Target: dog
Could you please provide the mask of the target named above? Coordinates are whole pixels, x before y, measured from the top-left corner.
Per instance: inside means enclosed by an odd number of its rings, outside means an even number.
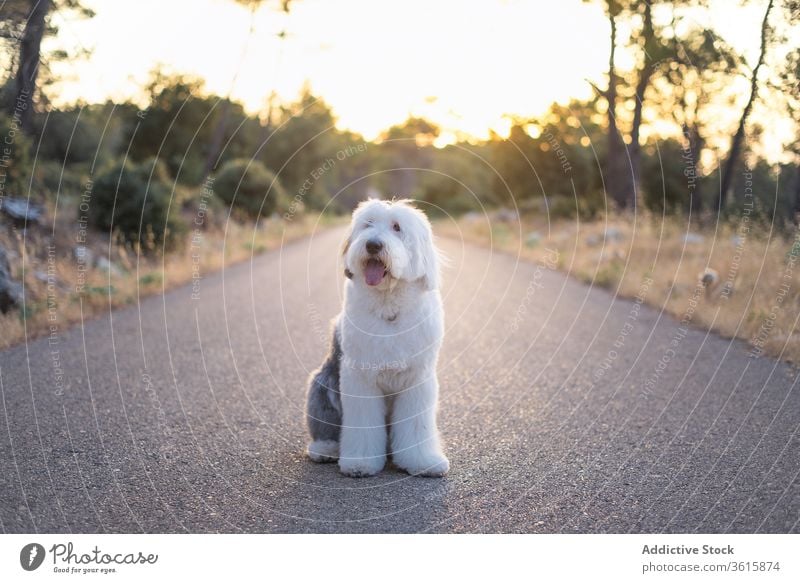
[[[321,367],[311,375],[307,396],[306,417],[311,440],[306,453],[313,462],[338,462],[341,473],[353,477],[375,476],[385,467],[388,445],[394,465],[414,476],[442,477],[449,471],[449,462],[442,449],[436,419],[439,386],[436,374],[438,356],[444,333],[444,320],[440,290],[440,257],[427,216],[409,200],[386,201],[371,199],[360,204],[354,212],[342,253],[345,274],[343,311],[334,319],[330,352]]]

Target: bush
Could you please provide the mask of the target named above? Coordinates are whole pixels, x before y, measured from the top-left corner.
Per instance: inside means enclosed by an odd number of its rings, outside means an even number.
[[[2,159],[0,166],[0,195],[6,195],[27,196],[32,167],[31,142],[23,133],[18,121],[0,112],[0,141],[3,145],[4,152],[0,152]]]
[[[224,164],[216,176],[213,185],[214,193],[226,204],[252,218],[270,215],[274,212],[282,212],[287,206],[288,197],[278,178],[261,163],[255,160],[237,159]]]
[[[76,196],[85,190],[86,178],[82,169],[76,165],[65,166],[56,161],[40,159],[34,173],[35,187],[44,190],[47,196],[53,200],[57,194],[64,196]]]
[[[39,159],[52,160],[62,164],[70,164],[91,162],[97,153],[97,149],[101,145],[105,119],[94,117],[90,112],[82,116],[80,108],[71,110],[51,111],[44,126],[39,130],[42,134],[37,154]]]
[[[158,245],[171,245],[179,233],[183,231],[183,226],[177,219],[175,214],[170,212],[170,181],[162,162],[150,160],[137,165],[130,162],[118,164],[99,176],[94,185],[90,206],[90,220],[95,227],[104,231],[118,233],[127,242],[140,244],[146,250]]]
[[[555,195],[550,197],[549,196],[547,208],[551,219],[566,219],[575,220],[578,208],[575,198],[564,195]]]
[[[610,204],[610,201],[606,201],[604,192],[601,190],[592,190],[583,194],[579,199],[579,212],[581,220],[595,220],[605,212],[607,204]]]
[[[604,210],[605,203],[602,192],[596,191],[590,191],[578,197],[577,202],[574,196],[560,195],[555,195],[548,197],[548,204],[547,209],[551,219],[563,219],[576,220],[576,217],[582,220],[592,220],[598,217]]]

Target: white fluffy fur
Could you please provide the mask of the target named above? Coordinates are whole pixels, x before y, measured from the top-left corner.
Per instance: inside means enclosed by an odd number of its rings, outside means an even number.
[[[344,307],[340,320],[343,360],[341,366],[342,429],[339,453],[339,468],[346,475],[375,475],[384,467],[387,450],[387,419],[389,424],[389,448],[394,464],[414,475],[442,476],[449,470],[449,463],[442,451],[436,423],[438,388],[436,367],[444,330],[442,304],[439,289],[439,254],[435,246],[430,224],[425,214],[406,201],[387,202],[369,199],[355,210],[344,253],[345,267],[353,276],[345,282]],[[365,245],[369,239],[384,244],[379,257],[388,270],[378,286],[367,285],[363,269],[369,255]]]

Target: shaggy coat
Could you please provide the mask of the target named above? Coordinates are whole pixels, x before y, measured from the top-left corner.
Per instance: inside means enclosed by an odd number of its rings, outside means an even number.
[[[343,254],[346,277],[343,310],[334,321],[331,350],[321,368],[312,374],[307,399],[307,420],[311,439],[307,451],[311,460],[318,462],[338,462],[341,473],[354,477],[373,476],[383,469],[389,452],[395,465],[413,475],[442,476],[449,470],[449,463],[442,451],[436,423],[438,391],[436,367],[444,330],[442,303],[439,288],[439,254],[435,246],[430,224],[425,215],[405,200],[391,202],[370,200],[363,203],[354,211]]]

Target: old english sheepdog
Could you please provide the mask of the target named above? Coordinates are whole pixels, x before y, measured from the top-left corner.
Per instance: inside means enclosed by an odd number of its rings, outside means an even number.
[[[314,462],[338,462],[341,473],[354,477],[373,476],[383,469],[387,455],[387,427],[389,452],[395,465],[412,475],[437,477],[446,474],[450,465],[442,450],[436,423],[438,387],[436,367],[444,330],[442,304],[439,288],[439,257],[428,218],[407,199],[389,202],[371,199],[360,204],[354,212],[343,252],[345,280],[343,311],[334,319],[331,350],[321,368],[312,374],[307,397],[307,421],[311,439],[306,452]]]

